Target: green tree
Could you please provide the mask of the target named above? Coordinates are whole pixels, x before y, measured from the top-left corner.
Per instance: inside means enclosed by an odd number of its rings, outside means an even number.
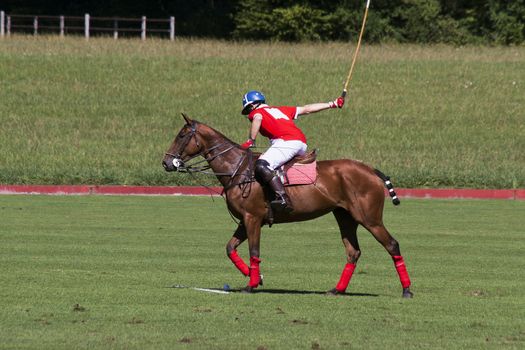
[[[253,0],[249,0],[241,3],[235,19],[236,27],[233,33],[234,37],[240,39],[267,39],[287,41],[315,41],[329,38],[331,33],[331,25],[329,16],[324,11],[310,7],[306,5],[295,5],[288,7],[281,7],[271,8],[269,3],[262,3]]]
[[[93,16],[139,17],[144,15],[150,18],[165,18],[172,15],[176,17],[176,35],[223,38],[269,40],[303,41],[334,40],[353,41],[357,40],[366,0],[157,0],[153,1],[121,0],[1,0],[0,9],[10,14],[49,15],[81,15],[88,12]],[[525,40],[525,0],[372,0],[364,39],[368,42],[383,42],[387,41],[429,43],[443,42],[459,44],[472,43],[523,44]]]
[[[525,38],[525,0],[517,0],[506,2],[491,0],[488,4],[489,10],[488,10],[490,22],[487,30],[489,38],[493,41],[499,44],[518,44],[523,42]]]
[[[286,8],[277,8],[272,11],[272,18],[273,20],[271,29],[273,39],[288,41],[317,41],[323,39],[327,39],[330,35],[332,29],[329,16],[324,11],[300,5],[296,5]]]

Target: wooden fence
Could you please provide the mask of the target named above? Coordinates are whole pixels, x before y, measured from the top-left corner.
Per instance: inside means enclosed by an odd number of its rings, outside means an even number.
[[[167,37],[171,40],[175,40],[175,17],[172,16],[167,19],[147,19],[144,15],[140,18],[104,17],[92,17],[88,14],[81,16],[47,16],[25,15],[8,15],[4,11],[0,11],[0,37],[9,36],[12,32],[31,33],[36,36],[40,33],[57,33],[61,36],[68,34],[82,34],[87,40],[91,35],[100,34],[106,34],[111,35],[117,40],[119,35],[134,36],[140,34],[141,39],[145,41],[147,34],[162,37]]]

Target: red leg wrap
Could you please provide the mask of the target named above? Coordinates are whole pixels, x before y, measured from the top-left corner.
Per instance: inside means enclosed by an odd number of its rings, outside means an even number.
[[[250,277],[249,286],[253,288],[259,287],[258,286],[260,282],[260,270],[259,265],[261,261],[258,257],[251,257],[250,260]]]
[[[403,288],[408,288],[411,284],[411,282],[405,265],[404,260],[402,256],[393,256],[393,260]]]
[[[230,260],[232,261],[235,266],[243,275],[248,276],[249,274],[249,268],[248,266],[242,259],[238,254],[236,250],[232,250],[229,255]]]
[[[351,279],[353,273],[355,269],[356,265],[351,263],[347,263],[344,268],[339,281],[336,287],[336,291],[343,293],[345,292]]]

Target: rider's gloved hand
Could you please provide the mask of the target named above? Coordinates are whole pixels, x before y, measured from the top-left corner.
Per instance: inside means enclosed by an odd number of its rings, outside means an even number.
[[[345,101],[343,96],[341,96],[336,99],[336,100],[328,102],[330,108],[342,108],[344,104]]]
[[[246,149],[250,148],[255,147],[255,140],[250,138],[240,146],[242,147],[240,148]]]

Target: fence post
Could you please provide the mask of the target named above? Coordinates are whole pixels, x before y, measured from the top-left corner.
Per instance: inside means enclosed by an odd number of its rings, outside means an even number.
[[[60,36],[62,37],[64,36],[64,32],[65,22],[64,17],[62,14],[60,17]]]
[[[85,38],[88,39],[89,39],[90,33],[89,35],[90,29],[90,16],[89,14],[85,14],[84,19],[84,26]]]
[[[170,18],[170,40],[172,40],[172,42],[175,38],[175,18],[176,17],[172,16]]]
[[[4,29],[5,27],[5,13],[4,11],[0,11],[0,37],[4,37],[5,33]]]
[[[113,36],[115,40],[118,39],[118,20],[116,19],[114,19],[113,34]]]
[[[35,16],[34,19],[33,23],[34,33],[35,37],[38,33],[38,16]]]
[[[141,31],[141,39],[144,40],[146,39],[146,16],[142,16]]]
[[[11,32],[11,16],[8,15],[7,17],[6,28],[6,32],[7,36],[10,36]]]

